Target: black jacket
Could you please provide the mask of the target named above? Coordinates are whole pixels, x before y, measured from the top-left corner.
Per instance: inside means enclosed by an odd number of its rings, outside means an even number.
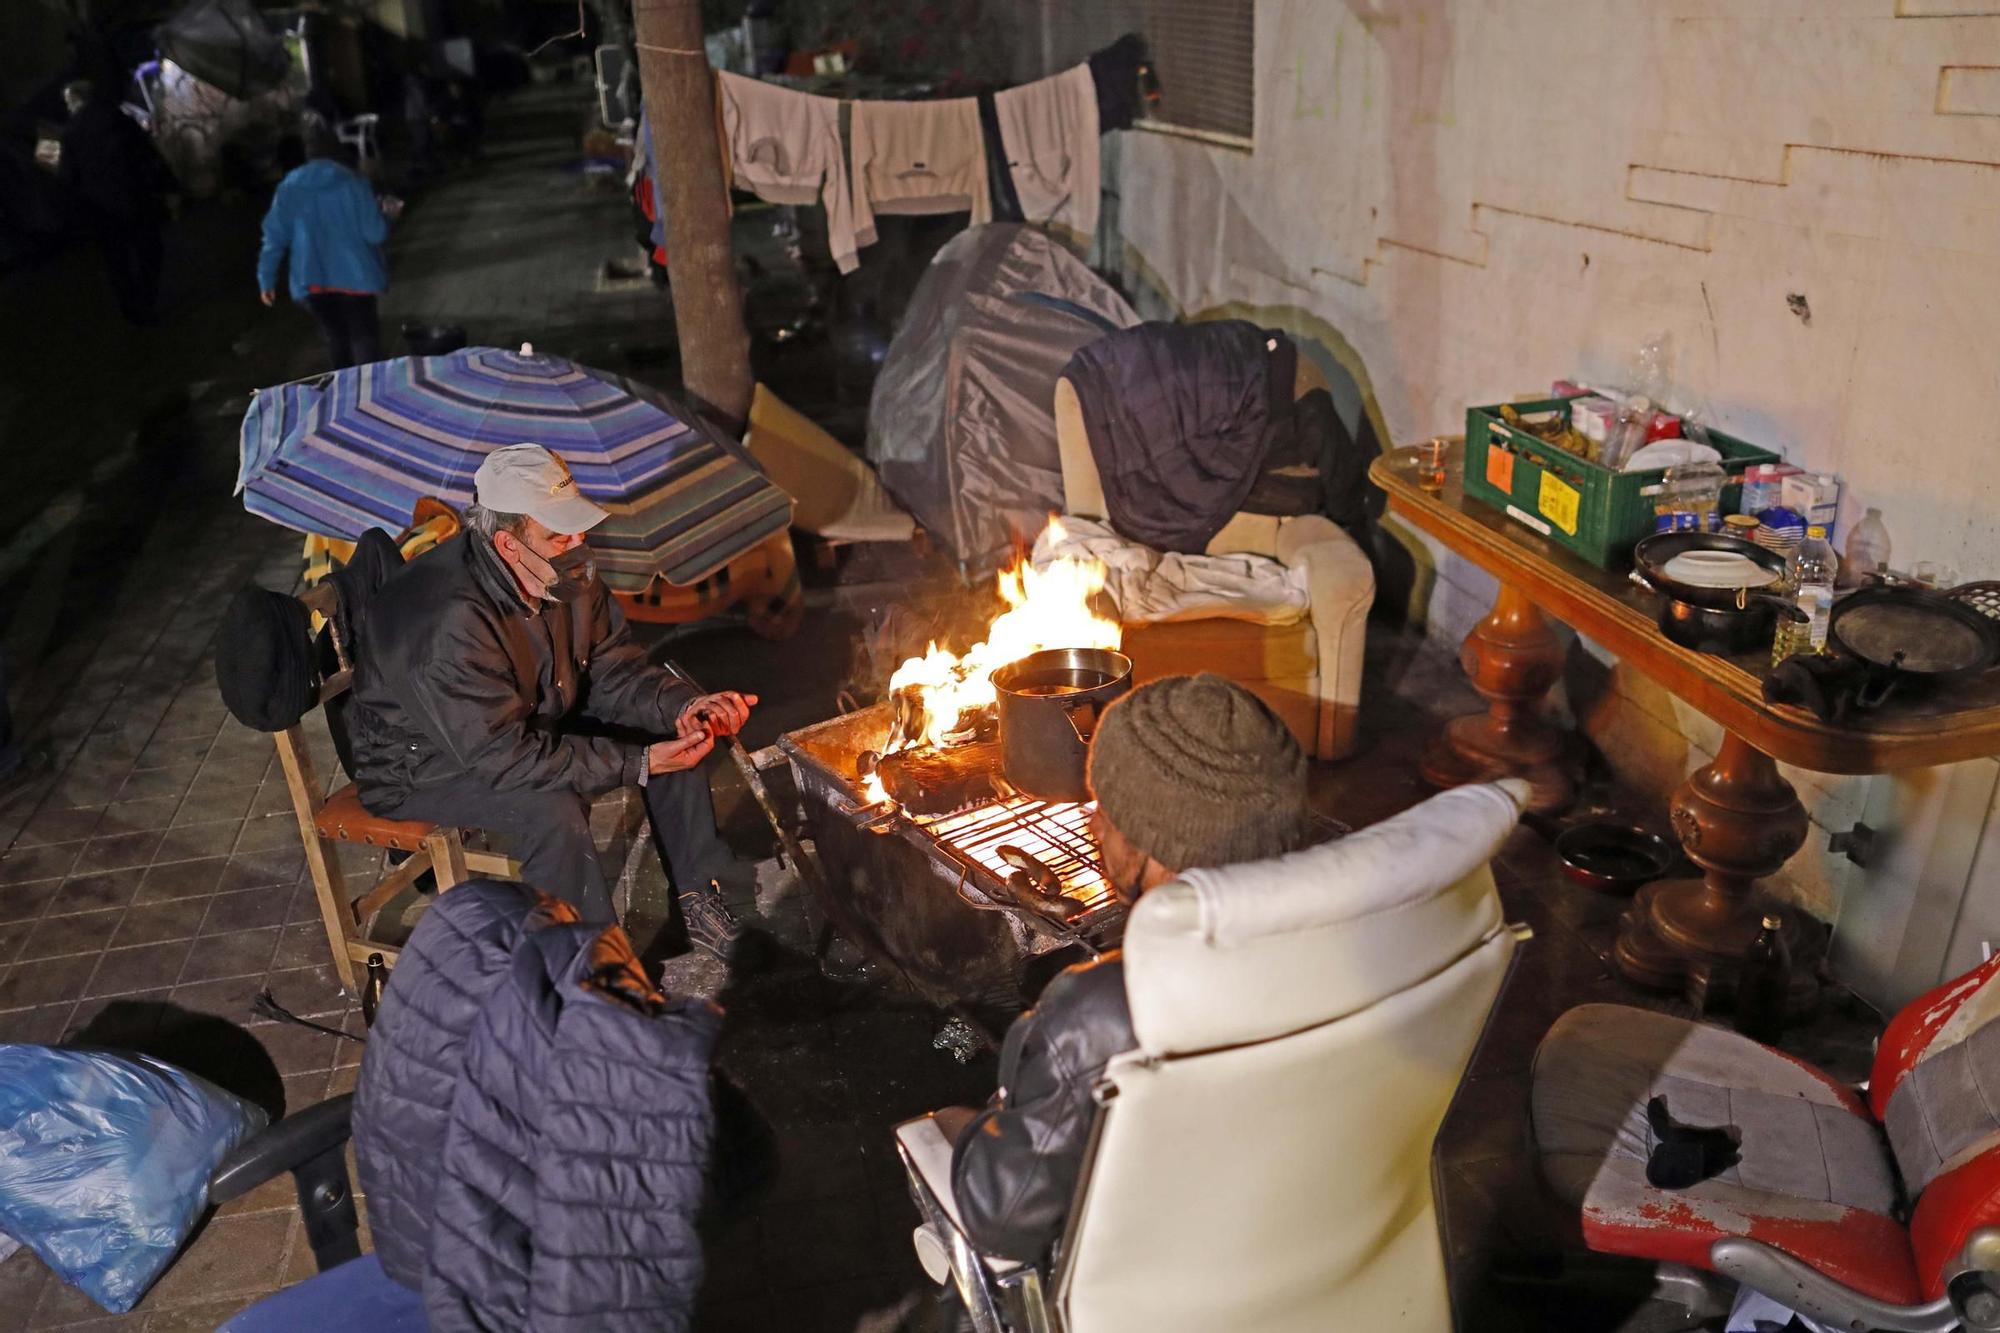
[[[1068,969],[1047,987],[1037,1005],[1011,1025],[1002,1049],[999,1090],[991,1103],[967,1127],[955,1144],[952,1171],[954,1197],[967,1233],[980,1251],[1032,1264],[1044,1258],[1063,1232],[1096,1112],[1091,1091],[1110,1059],[1137,1046],[1124,986],[1122,956],[1113,955]]]
[[[162,194],[174,188],[173,176],[149,135],[115,106],[99,102],[86,105],[75,114],[61,132],[58,173],[86,223],[104,226],[158,226],[166,214]]]
[[[639,782],[646,762],[643,745],[568,732],[584,718],[655,736],[672,735],[681,709],[696,696],[693,688],[648,662],[600,579],[564,583],[564,598],[530,611],[489,540],[468,531],[423,555],[399,572],[375,594],[360,616],[353,701],[348,717],[362,803],[375,813],[391,813],[411,791],[472,777],[500,791],[568,790],[590,795]]]

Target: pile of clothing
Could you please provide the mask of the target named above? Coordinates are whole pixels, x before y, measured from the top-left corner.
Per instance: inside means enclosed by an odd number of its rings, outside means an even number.
[[[976,97],[913,101],[841,100],[727,72],[718,73],[723,159],[734,185],[775,204],[824,206],[833,261],[843,274],[858,267],[858,252],[877,239],[876,217],[883,214],[970,213],[973,225],[998,220],[1046,224],[1087,243],[1098,227],[1100,134],[1130,127],[1139,109],[1143,41],[1129,35],[1069,69],[1031,83]],[[647,212],[656,257],[663,258],[662,209],[639,182],[657,182],[650,131],[643,124],[632,176],[640,207]]]

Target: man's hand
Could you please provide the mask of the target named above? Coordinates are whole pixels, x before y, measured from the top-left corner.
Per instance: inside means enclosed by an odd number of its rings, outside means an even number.
[[[260,293],[260,299],[263,305],[268,308],[274,306],[277,298],[277,292],[270,290],[265,290]]]
[[[751,707],[758,703],[758,696],[741,694],[732,690],[697,697],[684,706],[676,720],[676,730],[683,738],[695,734],[706,734],[712,737],[735,735],[747,721]]]
[[[680,738],[658,742],[649,746],[647,752],[648,771],[651,776],[691,769],[703,761],[713,749],[714,737],[707,731],[698,728]]]

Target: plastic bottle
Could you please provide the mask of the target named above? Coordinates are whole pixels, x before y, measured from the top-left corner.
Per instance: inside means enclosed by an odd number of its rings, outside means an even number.
[[[1868,508],[1864,517],[1849,534],[1845,547],[1842,573],[1845,581],[1855,586],[1867,582],[1869,578],[1887,568],[1891,553],[1890,539],[1878,508]]]
[[[1727,475],[1719,464],[1707,460],[1673,466],[1665,471],[1660,494],[1656,501],[1656,531],[1689,530],[1707,532],[1721,531],[1720,499]]]
[[[1606,440],[1597,460],[1605,467],[1616,472],[1632,453],[1644,445],[1653,413],[1651,400],[1643,395],[1633,395],[1620,402],[1615,420],[1608,427]]]
[[[1781,481],[1777,464],[1756,464],[1744,469],[1739,497],[1739,513],[1752,516],[1758,516],[1767,509],[1775,507],[1781,503]]]
[[[1782,920],[1774,914],[1762,917],[1760,930],[1746,955],[1739,974],[1734,1017],[1737,1032],[1772,1046],[1782,1037],[1791,970],[1789,950],[1782,933]]]
[[[1794,588],[1798,607],[1810,617],[1804,624],[1786,619],[1779,640],[1790,637],[1791,653],[1820,653],[1825,651],[1839,562],[1821,526],[1808,527],[1805,538],[1787,560],[1787,581]],[[1774,651],[1774,661],[1782,659]]]

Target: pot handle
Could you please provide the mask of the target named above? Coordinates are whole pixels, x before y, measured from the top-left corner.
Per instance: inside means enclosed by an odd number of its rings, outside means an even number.
[[[1872,710],[1887,702],[1894,693],[1901,679],[1901,673],[1894,664],[1902,660],[1903,654],[1899,652],[1893,657],[1891,668],[1870,673],[1869,677],[1856,692],[1853,706],[1862,710]]]

